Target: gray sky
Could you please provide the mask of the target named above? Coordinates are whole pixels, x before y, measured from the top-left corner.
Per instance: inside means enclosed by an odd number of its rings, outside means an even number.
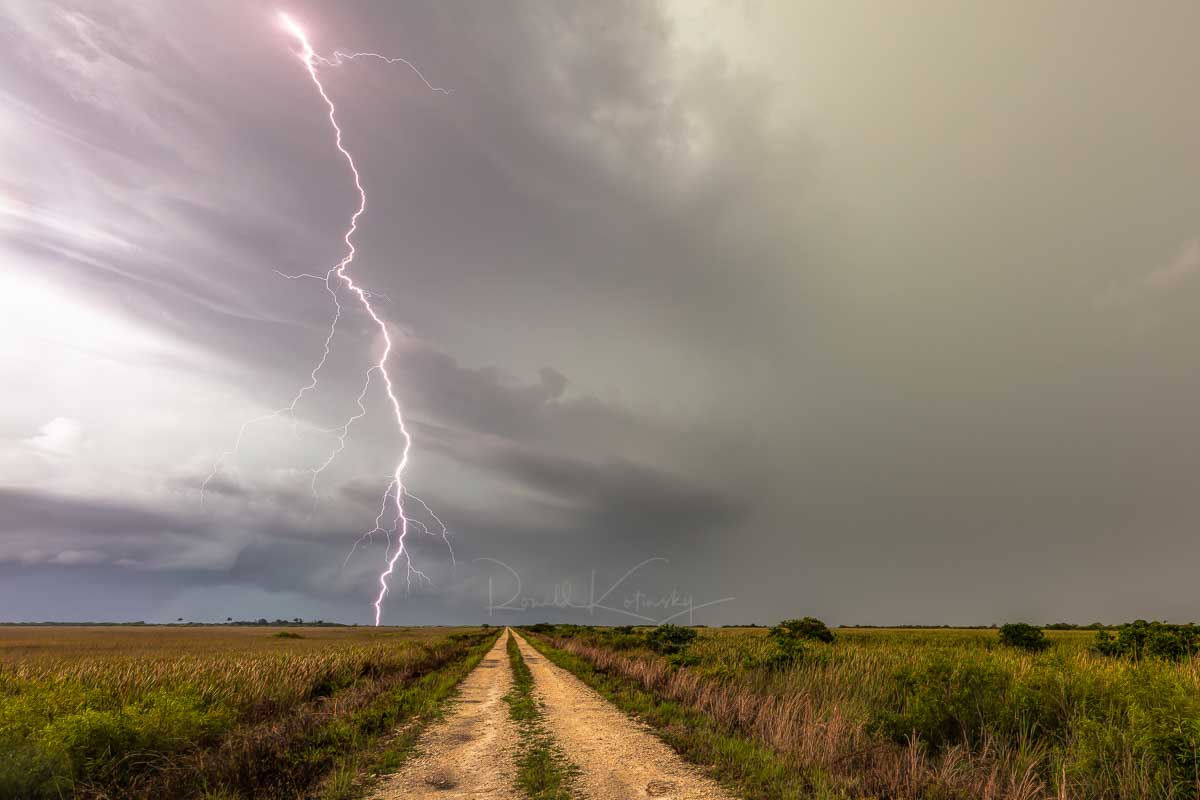
[[[369,622],[384,544],[349,548],[372,524],[400,443],[377,383],[339,461],[321,476],[313,512],[308,472],[324,458],[382,342],[350,297],[318,389],[304,396],[296,417],[253,426],[201,505],[199,486],[244,421],[288,404],[320,355],[332,307],[320,285],[274,274],[322,271],[341,257],[340,236],[357,199],[315,90],[275,14],[286,5],[320,51],[372,51],[409,58],[452,95],[433,94],[404,66],[356,61],[321,71],[369,193],[353,275],[374,291],[398,344],[390,365],[414,438],[408,482],[450,526],[458,567],[436,537],[413,536],[413,556],[436,584],[387,596],[385,623],[478,621],[515,590],[511,567],[529,598],[596,595],[648,558],[603,604],[626,610],[673,593],[712,605],[695,620],[720,624],[814,613],[836,623],[971,623],[1199,616],[1193,590],[1200,475],[1200,131],[1196,3],[464,3],[0,3],[0,619],[149,619],[299,616]],[[589,619],[583,610],[542,608],[501,620]]]

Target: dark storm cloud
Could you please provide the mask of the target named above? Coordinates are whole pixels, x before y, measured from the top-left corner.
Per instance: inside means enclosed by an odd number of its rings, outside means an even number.
[[[410,72],[357,62],[323,72],[370,195],[354,268],[398,333],[393,366],[414,437],[412,487],[443,512],[464,555],[508,558],[533,582],[669,557],[662,581],[703,585],[740,599],[727,613],[741,621],[817,610],[837,621],[992,621],[1011,613],[1046,618],[1190,613],[1188,588],[1200,387],[1195,364],[1197,195],[1195,5],[1166,3],[1155,16],[1107,2],[1083,13],[1067,2],[1001,10],[928,0],[917,14],[849,4],[478,3],[291,3],[319,48],[401,53],[454,95],[431,94]],[[332,307],[321,285],[274,274],[322,271],[341,257],[340,233],[356,198],[319,103],[266,3],[115,4],[7,2],[0,13],[0,259],[0,383],[9,387],[0,421],[1,606],[38,614],[37,583],[77,580],[134,604],[227,611],[214,598],[361,619],[383,547],[369,545],[342,570],[347,546],[374,518],[398,438],[377,395],[310,515],[310,472],[349,409],[379,341],[351,302],[321,380],[290,418],[253,428],[200,505],[198,487],[243,420],[287,405],[322,349]],[[395,606],[426,622],[478,608],[471,568],[447,574],[437,539],[413,540],[441,585]],[[75,433],[70,448],[39,447],[39,432],[52,422]]]
[[[720,485],[710,486],[621,458],[593,460],[488,437],[470,440],[459,439],[432,444],[463,463],[489,470],[538,493],[549,506],[559,509],[559,513],[580,515],[579,524],[571,527],[608,527],[612,535],[665,538],[668,533],[685,531],[697,534],[726,527],[748,515],[749,503]]]
[[[141,507],[122,502],[110,502],[61,496],[43,492],[0,487],[0,528],[6,533],[45,530],[85,532],[99,535],[121,533],[143,536],[170,530],[186,531],[196,529],[193,523],[158,509]]]
[[[168,540],[195,540],[205,536],[205,524],[160,509],[118,501],[104,501],[58,495],[43,492],[0,488],[0,561],[33,564],[43,563],[64,566],[106,563],[132,565],[173,549]]]

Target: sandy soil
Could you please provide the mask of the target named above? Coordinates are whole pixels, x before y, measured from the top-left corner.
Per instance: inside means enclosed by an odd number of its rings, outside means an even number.
[[[550,663],[518,635],[517,642],[534,678],[535,694],[543,704],[547,727],[570,760],[581,769],[577,784],[580,794],[590,800],[634,800],[638,798],[658,798],[668,800],[733,800],[733,796],[685,762],[669,747],[653,735],[646,726],[631,719],[570,673]]]
[[[502,636],[477,667],[461,684],[458,696],[446,717],[430,726],[418,742],[418,755],[407,762],[397,774],[387,777],[371,797],[375,800],[420,800],[437,798],[441,800],[476,798],[487,800],[518,800],[521,796],[515,789],[516,757],[519,742],[517,729],[510,716],[509,706],[502,699],[512,687],[512,674],[506,650],[507,634]]]

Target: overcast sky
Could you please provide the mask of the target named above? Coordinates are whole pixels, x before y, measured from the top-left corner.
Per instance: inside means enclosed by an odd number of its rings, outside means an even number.
[[[449,95],[432,92],[404,65],[362,60],[320,69],[369,193],[352,273],[373,292],[397,343],[390,367],[414,437],[407,482],[449,526],[457,567],[438,537],[411,536],[413,557],[435,586],[394,587],[384,603],[386,624],[485,621],[487,600],[523,602],[596,596],[649,558],[601,604],[658,618],[710,601],[694,621],[717,624],[814,614],[835,623],[962,623],[1200,617],[1194,579],[1200,548],[1200,204],[1199,6],[1195,3],[550,2],[0,3],[0,620],[212,619],[285,616],[369,622],[385,545],[379,537],[346,554],[373,521],[401,442],[377,381],[340,457],[310,491],[311,470],[325,459],[383,342],[350,296],[320,382],[287,417],[252,426],[201,502],[200,485],[245,421],[287,405],[320,356],[333,306],[321,284],[275,274],[325,271],[342,256],[341,235],[358,199],[318,96],[276,14],[285,6],[321,52],[371,51],[408,58]],[[493,612],[496,621],[621,621],[617,611],[543,608]]]

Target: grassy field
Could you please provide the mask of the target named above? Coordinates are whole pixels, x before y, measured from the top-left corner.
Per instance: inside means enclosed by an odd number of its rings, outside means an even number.
[[[883,798],[1047,800],[1051,798],[1179,800],[1200,797],[1200,662],[1194,657],[1177,662],[1148,658],[1138,661],[1093,653],[1094,631],[1048,631],[1049,646],[1038,653],[1002,646],[994,630],[892,629],[838,629],[833,643],[808,642],[787,660],[765,629],[700,629],[695,640],[666,655],[641,631],[560,626],[539,639],[546,653],[627,709],[639,714],[685,755],[751,798]]]
[[[79,797],[296,797],[352,762],[351,756],[407,718],[420,716],[452,689],[443,674],[461,677],[462,665],[481,654],[495,635],[477,629],[290,627],[37,627],[0,627],[0,798]],[[345,794],[345,787],[334,787],[330,794]]]

